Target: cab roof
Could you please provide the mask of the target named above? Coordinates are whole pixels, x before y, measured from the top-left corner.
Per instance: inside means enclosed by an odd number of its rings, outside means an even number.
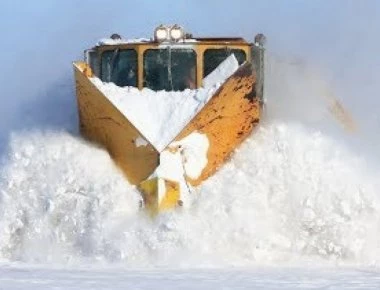
[[[138,45],[141,44],[164,45],[178,45],[193,44],[191,45],[200,44],[211,44],[209,45],[216,44],[249,44],[244,38],[238,37],[197,37],[195,38],[186,38],[176,42],[165,41],[163,42],[159,42],[153,39],[140,38],[136,39],[122,39],[124,38],[118,39],[106,38],[99,40],[96,46],[108,46],[129,45],[134,44]]]

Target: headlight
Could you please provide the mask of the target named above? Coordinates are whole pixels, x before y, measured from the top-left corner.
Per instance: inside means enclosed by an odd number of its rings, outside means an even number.
[[[155,40],[158,41],[164,41],[169,39],[169,29],[166,27],[162,25],[161,25],[155,29],[155,34],[154,32]]]
[[[174,25],[170,30],[170,36],[171,40],[176,41],[177,41],[184,38],[184,29],[177,25]]]
[[[185,38],[185,33],[183,29],[183,28],[178,25],[169,26],[161,25],[155,29],[154,35],[155,41],[159,42],[168,41],[173,41],[175,42]]]

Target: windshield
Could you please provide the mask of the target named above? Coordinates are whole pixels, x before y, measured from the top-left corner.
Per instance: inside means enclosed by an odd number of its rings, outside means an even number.
[[[232,54],[234,54],[240,66],[245,60],[246,62],[246,55],[244,51],[240,49],[236,49],[224,48],[222,49],[207,49],[204,54],[204,62],[203,77],[205,77],[213,71],[227,58]]]
[[[137,53],[134,49],[130,49],[122,50],[117,49],[103,52],[102,56],[101,75],[101,80],[104,82],[112,82],[121,87],[128,86],[132,86],[137,87]]]
[[[182,91],[188,88],[191,89],[196,89],[196,54],[194,50],[190,49],[176,49],[166,48],[164,49],[148,49],[144,54],[144,86],[156,91],[162,90],[171,91]]]

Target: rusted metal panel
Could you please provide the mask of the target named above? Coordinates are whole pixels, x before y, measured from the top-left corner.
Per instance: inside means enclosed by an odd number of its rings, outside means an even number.
[[[252,131],[259,124],[261,108],[259,100],[256,96],[255,86],[256,82],[256,78],[251,63],[246,63],[239,68],[222,86],[211,99],[208,103],[193,119],[175,139],[178,141],[196,131],[207,135],[210,144],[207,155],[208,162],[200,177],[196,179],[187,178],[190,183],[195,186],[215,173],[216,170],[226,161],[236,148]]]
[[[145,146],[141,146],[137,147],[135,143],[137,138],[143,136],[128,120],[95,86],[87,76],[89,72],[85,63],[80,62],[74,64],[76,82],[76,87],[80,125],[80,130],[83,135],[90,140],[98,143],[107,149],[112,157],[125,174],[129,182],[135,185],[148,178],[158,165],[159,159],[159,154],[155,148],[149,143]]]

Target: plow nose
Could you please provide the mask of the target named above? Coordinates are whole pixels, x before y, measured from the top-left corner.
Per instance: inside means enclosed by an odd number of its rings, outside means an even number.
[[[170,210],[182,205],[182,201],[180,199],[180,186],[178,182],[158,177],[153,178],[149,179],[142,182],[138,185],[138,188],[141,193],[143,200],[143,205],[146,211],[153,217],[157,215],[158,213]]]

